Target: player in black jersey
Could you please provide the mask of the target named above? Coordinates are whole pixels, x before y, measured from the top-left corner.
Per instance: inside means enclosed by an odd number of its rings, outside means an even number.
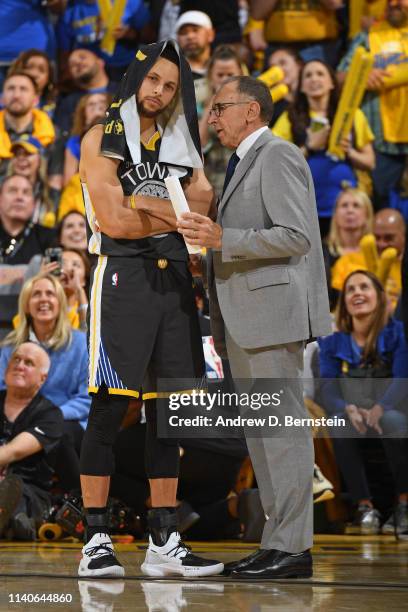
[[[194,556],[180,539],[177,526],[176,503],[179,457],[179,447],[175,441],[157,438],[156,400],[158,379],[181,379],[200,380],[205,374],[202,346],[189,269],[189,258],[183,238],[176,230],[176,219],[163,179],[171,173],[179,176],[191,210],[207,215],[213,201],[213,192],[203,172],[193,85],[190,69],[175,42],[168,41],[140,48],[123,79],[103,125],[94,126],[82,140],[80,173],[88,221],[89,249],[97,261],[92,272],[89,327],[89,387],[93,397],[89,420],[81,451],[81,481],[86,523],[86,535],[79,570],[80,576],[124,576],[124,570],[116,558],[107,528],[106,504],[109,488],[109,478],[114,470],[112,446],[131,398],[144,398],[147,424],[146,468],[151,488],[151,509],[148,514],[150,536],[148,550],[141,570],[147,575],[161,577],[168,575],[205,576],[221,573],[224,564]]]

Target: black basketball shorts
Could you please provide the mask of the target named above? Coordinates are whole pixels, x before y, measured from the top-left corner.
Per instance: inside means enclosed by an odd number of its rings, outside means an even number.
[[[89,349],[89,391],[94,394],[104,382],[110,394],[149,399],[157,397],[157,381],[162,379],[172,380],[168,392],[185,390],[185,379],[200,381],[206,376],[201,336],[192,285],[192,278],[186,262],[138,257],[114,257],[100,256],[91,274],[91,284],[88,327]],[[165,390],[160,386],[160,394]]]

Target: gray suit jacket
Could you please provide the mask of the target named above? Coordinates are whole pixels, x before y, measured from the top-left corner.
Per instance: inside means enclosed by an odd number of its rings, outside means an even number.
[[[297,147],[272,135],[269,130],[261,134],[251,149],[240,162],[220,202],[217,221],[223,228],[222,251],[209,250],[207,269],[212,332],[217,350],[226,357],[224,323],[235,342],[243,348],[252,349],[304,340],[331,332],[327,287],[312,177],[307,163]]]

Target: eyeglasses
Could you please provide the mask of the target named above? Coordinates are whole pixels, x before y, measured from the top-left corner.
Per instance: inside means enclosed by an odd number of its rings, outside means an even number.
[[[210,116],[214,114],[216,118],[220,117],[228,106],[239,105],[246,104],[253,101],[254,100],[246,100],[248,101],[238,102],[232,102],[218,103],[214,104],[210,110],[209,115]]]

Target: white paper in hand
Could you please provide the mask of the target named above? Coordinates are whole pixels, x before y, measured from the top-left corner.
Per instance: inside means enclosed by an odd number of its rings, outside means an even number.
[[[178,177],[174,176],[170,176],[166,178],[165,177],[164,181],[170,197],[177,219],[181,217],[182,213],[190,212],[190,210],[181,185]],[[197,254],[201,253],[201,247],[192,245],[186,243],[187,251],[188,249],[189,254]]]

